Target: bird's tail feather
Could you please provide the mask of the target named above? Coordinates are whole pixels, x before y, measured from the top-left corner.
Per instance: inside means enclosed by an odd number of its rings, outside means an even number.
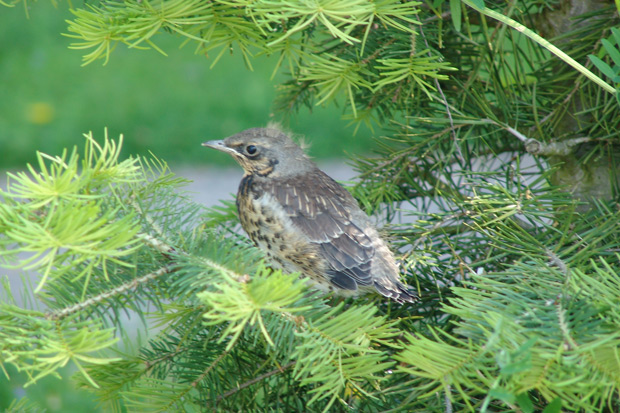
[[[379,284],[375,281],[374,285],[377,291],[382,295],[391,299],[401,304],[407,303],[411,303],[415,302],[419,299],[417,294],[414,290],[409,288],[403,284],[397,281],[394,285],[387,286]]]

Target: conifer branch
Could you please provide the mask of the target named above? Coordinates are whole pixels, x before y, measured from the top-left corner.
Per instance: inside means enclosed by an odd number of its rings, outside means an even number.
[[[583,85],[583,78],[581,77],[576,79],[575,83],[571,90],[567,93],[563,100],[561,105],[556,108],[552,110],[539,121],[534,124],[530,127],[530,132],[534,131],[558,114],[558,112],[564,111],[565,106],[572,100],[574,96],[579,90]],[[588,64],[586,67],[590,66]]]
[[[188,349],[177,346],[174,352],[169,353],[159,358],[152,360],[148,360],[144,361],[145,371],[148,371],[152,369],[156,366],[160,364],[171,360],[175,357],[184,352]]]
[[[228,356],[228,351],[224,351],[191,383],[191,387],[196,387],[216,366],[227,354]]]
[[[568,277],[569,273],[569,271],[568,267],[564,261],[555,253],[552,251],[546,248],[545,252],[546,254],[550,259],[552,263],[553,264],[558,267],[563,274]]]
[[[565,350],[575,350],[578,346],[574,340],[571,334],[570,329],[567,323],[566,318],[566,310],[563,308],[562,303],[563,298],[560,294],[555,301],[555,305],[557,309],[558,323],[561,331],[564,338]]]
[[[45,277],[38,287],[45,301],[64,308],[44,314],[10,302],[0,302],[0,350],[2,360],[24,370],[33,382],[71,362],[83,371],[79,383],[114,405],[103,408],[133,411],[220,408],[236,411],[262,411],[271,406],[327,412],[337,400],[351,410],[394,411],[538,411],[557,398],[556,410],[619,411],[620,274],[617,147],[613,139],[620,117],[617,95],[592,74],[592,64],[566,66],[566,55],[581,63],[595,53],[612,80],[620,67],[616,9],[599,8],[601,2],[582,2],[588,13],[577,17],[529,0],[511,2],[501,15],[485,6],[482,0],[447,1],[420,5],[398,1],[319,0],[314,2],[154,0],[129,3],[115,2],[76,8],[69,30],[87,62],[110,58],[116,44],[160,50],[157,37],[171,32],[194,44],[201,55],[215,50],[213,64],[228,51],[240,52],[248,68],[257,54],[278,54],[277,68],[287,59],[290,73],[278,99],[285,110],[343,101],[347,116],[387,126],[375,157],[357,161],[360,172],[356,196],[370,210],[386,209],[392,245],[406,261],[424,299],[415,306],[398,306],[367,295],[339,301],[309,293],[296,277],[266,268],[261,258],[237,232],[233,203],[209,214],[175,191],[177,184],[160,161],[140,158],[119,159],[120,147],[107,139],[99,145],[89,133],[84,158],[69,150],[58,156],[38,154],[39,168],[12,175],[0,206],[0,255],[11,256],[20,251],[34,254],[17,265],[41,269]],[[106,329],[101,319],[132,310],[144,319],[148,303],[171,310],[157,315],[162,332],[137,347],[138,356],[117,352],[116,360],[98,356],[116,344],[122,325]],[[604,170],[585,194],[594,198],[589,210],[574,212],[582,199],[554,184],[559,172],[568,173],[569,180],[581,180],[555,159],[569,156],[581,165]],[[558,38],[564,50],[550,47],[535,32]],[[391,213],[405,202],[415,217],[399,222],[410,211]],[[273,360],[289,362],[273,370]],[[551,15],[562,24],[546,25]],[[489,16],[503,24],[487,23]]]
[[[466,4],[476,10],[509,26],[533,40],[541,46],[545,48],[586,77],[610,94],[616,94],[616,89],[597,76],[563,51],[524,25],[487,7],[480,8],[475,0],[461,0]]]
[[[450,132],[452,136],[454,143],[454,148],[457,154],[459,160],[463,160],[464,158],[456,132],[451,110],[449,104],[440,84],[438,79],[434,78],[435,87],[440,94],[442,101],[444,105],[449,122],[450,126]],[[422,27],[420,24],[420,33],[427,49],[429,50],[428,55],[431,56],[430,50],[431,48],[425,35]],[[412,43],[415,41],[412,34]]]
[[[171,246],[167,243],[146,233],[140,233],[136,235],[136,236],[144,241],[148,245],[161,253],[165,256],[175,252],[175,248]]]
[[[160,225],[156,223],[150,215],[145,213],[140,206],[136,201],[135,194],[131,198],[130,202],[135,211],[147,221],[150,227],[154,229],[158,237],[164,240],[166,237],[163,230]],[[174,248],[159,240],[153,237],[148,234],[140,234],[138,235],[150,244],[150,245],[164,254],[170,253],[174,251]]]
[[[170,265],[167,265],[155,271],[134,279],[110,290],[89,298],[84,301],[62,309],[47,313],[45,318],[52,319],[60,319],[74,313],[78,312],[91,306],[102,302],[113,297],[121,295],[129,291],[134,290],[141,285],[149,282],[171,272],[174,266]]]
[[[263,374],[245,382],[239,385],[237,388],[227,391],[221,395],[217,396],[216,403],[224,399],[229,397],[238,392],[248,387],[261,381],[274,375],[283,373],[290,368],[295,366],[296,361],[290,361],[290,362],[271,371]]]

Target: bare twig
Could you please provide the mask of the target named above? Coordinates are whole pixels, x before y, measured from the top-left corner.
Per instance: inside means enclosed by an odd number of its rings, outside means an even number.
[[[495,120],[487,118],[483,119],[481,119],[481,122],[486,123],[488,123],[496,125],[504,129],[519,139],[519,140],[523,142],[526,142],[530,139],[515,129],[505,124],[499,122]]]
[[[451,413],[453,412],[453,408],[452,403],[450,397],[451,386],[447,384],[444,390],[445,412],[447,413]]]
[[[525,143],[525,148],[528,153],[539,156],[568,156],[574,152],[573,148],[577,145],[591,141],[590,137],[580,137],[566,140],[546,143],[541,142],[535,139],[528,139]]]
[[[591,138],[587,137],[581,137],[559,141],[555,141],[547,143],[541,142],[533,138],[529,138],[510,126],[504,124],[492,119],[486,118],[481,120],[480,122],[494,124],[504,129],[513,135],[518,139],[525,144],[525,148],[528,153],[539,156],[567,156],[573,153],[573,148],[577,145],[591,141]]]
[[[296,361],[292,361],[282,366],[281,366],[271,371],[261,375],[243,383],[236,388],[232,389],[217,397],[216,402],[218,402],[240,391],[241,390],[261,381],[276,374],[281,373],[292,367],[296,364]]]

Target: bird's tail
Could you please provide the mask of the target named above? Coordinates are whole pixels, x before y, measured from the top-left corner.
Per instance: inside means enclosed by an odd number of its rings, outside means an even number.
[[[398,281],[389,285],[383,285],[375,281],[374,285],[377,291],[384,296],[389,298],[401,304],[408,303],[412,303],[418,301],[419,297],[415,291]]]

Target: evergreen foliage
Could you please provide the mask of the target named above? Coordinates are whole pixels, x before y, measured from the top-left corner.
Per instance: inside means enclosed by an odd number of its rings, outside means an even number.
[[[0,362],[27,372],[31,385],[69,363],[77,366],[76,383],[94,392],[107,410],[148,411],[523,411],[620,411],[620,247],[618,179],[618,10],[601,1],[578,10],[552,1],[520,0],[510,3],[457,0],[419,3],[388,0],[248,1],[144,0],[136,2],[106,2],[77,8],[68,30],[88,62],[109,58],[118,42],[135,48],[155,47],[157,35],[168,31],[194,43],[199,53],[214,53],[213,64],[229,49],[242,54],[249,68],[255,54],[279,55],[278,66],[290,71],[290,81],[281,86],[278,108],[285,110],[333,102],[342,104],[349,118],[358,123],[393,122],[393,135],[378,141],[377,157],[355,159],[360,179],[351,190],[367,211],[381,214],[409,284],[420,290],[421,303],[401,306],[374,296],[343,300],[309,291],[302,281],[265,267],[261,255],[239,232],[233,202],[206,211],[182,193],[183,180],[174,176],[162,160],[140,158],[118,159],[121,141],[87,135],[83,156],[76,149],[57,156],[39,154],[39,165],[24,173],[10,174],[7,190],[0,193],[0,252],[6,264],[42,274],[32,290],[38,301],[18,306],[6,280],[0,311]],[[155,331],[145,342],[129,336],[121,315],[140,317]],[[595,67],[615,83],[609,86],[596,75]],[[24,400],[11,406],[14,412],[29,404]]]

